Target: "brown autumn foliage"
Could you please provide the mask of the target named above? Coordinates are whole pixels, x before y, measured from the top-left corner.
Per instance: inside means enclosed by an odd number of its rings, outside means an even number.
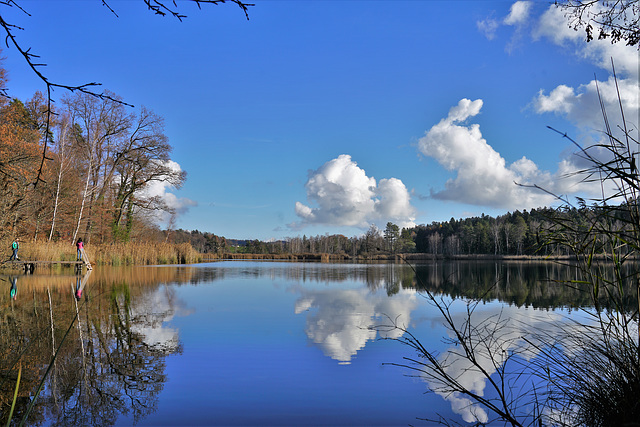
[[[149,195],[144,191],[153,182],[164,182],[176,188],[181,186],[186,177],[185,173],[172,167],[170,155],[172,148],[164,132],[164,119],[145,107],[136,111],[120,102],[118,95],[110,93],[110,97],[101,99],[82,93],[69,93],[54,108],[47,127],[47,99],[39,92],[26,101],[6,97],[7,73],[0,64],[0,240],[10,240],[18,236],[25,242],[57,241],[71,243],[81,237],[85,242],[108,244],[121,242],[157,240],[158,223],[168,219],[175,213],[161,198]]]
[[[31,172],[38,162],[40,151],[37,125],[26,106],[20,100],[1,100],[0,105],[0,219],[3,231],[13,233],[20,229],[21,224],[30,213],[28,208],[33,205],[35,192],[30,187]]]

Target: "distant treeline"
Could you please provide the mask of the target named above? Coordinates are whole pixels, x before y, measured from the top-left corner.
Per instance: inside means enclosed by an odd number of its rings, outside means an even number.
[[[196,231],[175,230],[169,234],[175,243],[189,243],[200,253],[218,254],[229,253],[285,255],[290,254],[325,254],[340,255],[346,258],[369,257],[398,254],[421,253],[444,257],[470,255],[517,256],[564,256],[570,253],[568,246],[553,241],[554,230],[562,223],[570,223],[572,231],[576,241],[598,237],[593,226],[601,217],[603,221],[617,221],[610,213],[603,215],[605,208],[582,207],[578,208],[545,208],[517,211],[496,217],[484,216],[439,222],[402,229],[390,222],[383,231],[372,225],[363,236],[347,237],[341,234],[294,237],[268,242],[257,240],[232,240],[210,233]],[[617,208],[614,212],[624,212]],[[622,228],[624,222],[619,221]]]

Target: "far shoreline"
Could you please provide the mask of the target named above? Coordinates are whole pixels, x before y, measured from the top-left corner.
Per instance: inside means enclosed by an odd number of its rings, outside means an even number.
[[[345,254],[313,253],[287,254],[260,254],[238,253],[224,253],[222,254],[201,254],[201,262],[232,260],[258,260],[304,262],[323,262],[327,263],[334,262],[400,262],[423,261],[529,261],[537,262],[556,261],[575,261],[575,257],[567,255],[548,255],[544,256],[526,255],[497,255],[481,254],[459,255],[448,255],[424,253],[386,254],[377,254],[352,256]]]

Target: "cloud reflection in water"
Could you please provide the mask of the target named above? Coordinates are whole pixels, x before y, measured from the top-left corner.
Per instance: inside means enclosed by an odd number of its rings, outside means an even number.
[[[178,329],[166,326],[176,315],[183,316],[189,315],[194,310],[189,310],[184,307],[184,302],[177,299],[175,295],[175,289],[163,286],[156,289],[153,292],[141,294],[135,301],[131,309],[131,314],[133,321],[131,327],[132,332],[139,334],[143,337],[145,344],[153,348],[161,348],[169,352],[174,352],[178,350],[180,346],[179,335]]]
[[[527,338],[533,345],[542,345],[534,336],[542,333],[547,336],[554,336],[567,321],[566,317],[559,312],[496,304],[478,305],[472,315],[472,324],[476,331],[481,331],[473,339],[478,344],[474,347],[476,359],[483,370],[492,377],[505,363],[508,357],[515,352],[526,362],[537,356],[537,351],[534,346],[527,344],[523,337]],[[452,345],[441,353],[438,359],[447,374],[456,379],[462,387],[480,396],[484,396],[488,378],[464,356],[460,346]],[[459,392],[453,392],[441,383],[423,374],[422,378],[427,384],[428,388],[450,403],[453,411],[461,416],[466,423],[485,423],[489,421],[489,415],[484,408],[473,404],[472,400]],[[451,315],[458,329],[467,319],[467,310],[462,310]],[[453,332],[448,330],[449,338],[455,339]],[[523,365],[519,365],[514,369],[521,370]]]
[[[355,355],[366,346],[367,342],[380,338],[399,339],[403,333],[400,329],[375,328],[381,324],[389,324],[391,320],[397,319],[399,323],[408,327],[411,323],[412,313],[420,303],[420,294],[414,290],[401,289],[397,294],[389,296],[383,291],[372,292],[369,288],[312,290],[297,286],[292,290],[300,295],[295,304],[295,314],[307,313],[305,332],[310,341],[322,349],[324,354],[342,364],[350,364]],[[567,318],[560,312],[490,303],[476,307],[472,317],[474,326],[481,325],[484,330],[499,330],[499,334],[477,346],[476,355],[482,368],[490,375],[494,375],[499,367],[503,366],[509,354],[516,351],[523,360],[529,360],[537,355],[523,340],[524,335],[533,340],[531,332],[536,331],[552,334],[557,325],[565,324]],[[439,360],[445,361],[446,371],[467,389],[481,396],[485,394],[488,379],[465,358],[460,356],[460,347],[452,346],[441,351]],[[446,391],[442,385],[429,378],[423,377],[428,387],[450,404],[453,412],[461,416],[465,422],[488,422],[489,414],[461,393]],[[466,318],[466,309],[452,314],[455,325],[462,325]],[[430,328],[435,329],[442,325],[442,318],[430,318]],[[451,330],[448,337],[453,338]]]
[[[350,364],[353,356],[365,346],[367,342],[375,339],[378,333],[372,328],[388,317],[393,319],[397,317],[403,319],[408,324],[410,320],[410,313],[417,307],[417,293],[413,290],[402,290],[390,297],[384,292],[377,292],[373,293],[367,288],[343,290],[310,290],[298,287],[294,290],[300,293],[300,297],[295,304],[295,313],[299,314],[309,310],[305,331],[309,339],[320,347],[325,355],[343,364]],[[381,332],[381,338],[396,338],[402,335],[400,331]]]

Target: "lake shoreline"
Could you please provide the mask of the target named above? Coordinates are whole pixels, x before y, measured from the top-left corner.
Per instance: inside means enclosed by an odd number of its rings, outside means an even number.
[[[199,253],[188,243],[160,243],[126,242],[128,243],[92,244],[87,248],[91,263],[95,266],[106,265],[114,266],[125,265],[169,265],[194,264],[227,260],[255,260],[294,262],[349,263],[394,262],[475,261],[552,262],[576,262],[576,257],[567,255],[522,255],[466,254],[449,255],[426,253],[372,253],[353,256],[345,253],[334,254],[328,253],[281,253],[277,254],[239,253]],[[76,260],[76,245],[60,242],[25,242],[20,249],[20,259],[34,261],[67,262]],[[0,270],[15,270],[19,263],[0,262]],[[605,256],[595,256],[594,258],[601,261],[608,261]]]
[[[386,254],[379,254],[351,256],[344,254],[314,253],[286,254],[257,254],[235,253],[225,253],[223,254],[202,254],[202,262],[226,260],[266,260],[283,261],[306,262],[361,262],[392,261],[396,262],[411,261],[429,261],[450,260],[473,261],[503,260],[514,261],[568,261],[576,259],[566,255],[544,256],[520,255],[489,255],[485,254],[459,255],[448,255],[424,253]]]

